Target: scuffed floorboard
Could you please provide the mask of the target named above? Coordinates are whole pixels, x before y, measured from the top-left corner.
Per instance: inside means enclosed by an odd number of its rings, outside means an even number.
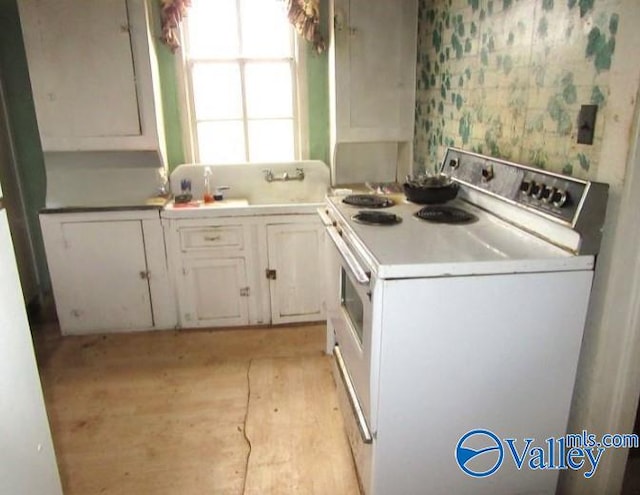
[[[148,332],[102,336],[60,337],[55,325],[34,329],[36,353],[65,495],[115,494],[120,495],[230,495],[253,494],[350,495],[357,485],[337,405],[327,357],[322,354],[325,333],[321,325],[306,325],[298,327],[219,331]],[[255,448],[251,454],[243,431],[248,420]],[[245,481],[247,461],[250,469]],[[249,392],[249,374],[253,390]]]
[[[249,373],[250,393],[246,433],[251,445],[245,493],[249,495],[278,494],[357,495],[359,491],[348,444],[342,429],[342,419],[338,408],[334,385],[330,373],[330,357],[320,356],[253,360]]]

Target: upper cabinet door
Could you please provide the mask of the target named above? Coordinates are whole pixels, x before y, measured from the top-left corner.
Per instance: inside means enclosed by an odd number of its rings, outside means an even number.
[[[332,91],[333,130],[336,142],[397,141],[411,141],[413,137],[417,27],[417,0],[333,0],[334,22],[331,47]]]
[[[145,0],[19,0],[21,22],[40,135],[44,151],[147,150],[159,149],[152,74],[153,47],[149,37],[148,14]]]

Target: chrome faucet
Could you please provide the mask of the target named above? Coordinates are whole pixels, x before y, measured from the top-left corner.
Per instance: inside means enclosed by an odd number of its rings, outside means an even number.
[[[266,182],[281,181],[286,181],[295,180],[300,181],[304,180],[305,176],[304,170],[301,168],[296,168],[295,175],[291,176],[286,171],[280,176],[275,176],[271,169],[264,169],[263,171]]]

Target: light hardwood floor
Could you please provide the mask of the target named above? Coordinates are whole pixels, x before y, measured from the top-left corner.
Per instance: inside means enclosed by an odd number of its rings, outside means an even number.
[[[214,331],[191,330],[61,338],[53,326],[35,329],[36,352],[65,495],[120,494],[127,495],[256,494],[357,495],[359,491],[330,372],[330,359],[323,354],[324,327],[316,324],[297,327]]]

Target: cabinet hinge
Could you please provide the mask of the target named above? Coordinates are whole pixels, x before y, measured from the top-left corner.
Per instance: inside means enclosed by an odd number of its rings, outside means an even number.
[[[240,296],[243,297],[248,297],[250,294],[250,287],[244,287],[240,289]]]
[[[265,272],[266,278],[270,280],[276,280],[277,276],[277,274],[276,270],[272,269],[266,269]]]

